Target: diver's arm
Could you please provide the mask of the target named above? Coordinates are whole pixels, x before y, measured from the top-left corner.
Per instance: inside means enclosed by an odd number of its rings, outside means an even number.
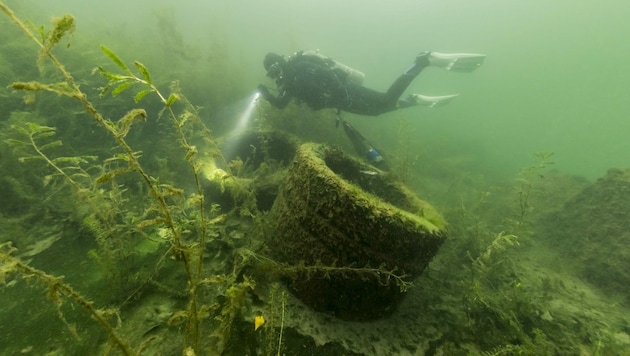
[[[270,93],[269,89],[264,85],[258,85],[258,89],[263,98],[269,102],[272,105],[277,108],[282,109],[286,107],[291,99],[291,95],[285,90],[278,95],[277,97]]]

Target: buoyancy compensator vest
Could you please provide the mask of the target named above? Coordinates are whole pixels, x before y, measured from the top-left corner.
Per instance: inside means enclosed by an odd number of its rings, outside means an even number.
[[[358,85],[362,85],[365,75],[364,73],[342,63],[338,62],[333,59],[322,54],[317,50],[299,51],[290,58],[297,58],[299,55],[301,59],[310,60],[325,66],[335,72],[339,78],[344,80],[348,83]]]

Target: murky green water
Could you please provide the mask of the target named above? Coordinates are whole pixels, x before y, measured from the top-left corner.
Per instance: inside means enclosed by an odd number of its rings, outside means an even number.
[[[630,103],[627,99],[630,7],[621,1],[567,3],[538,1],[193,1],[4,1],[42,42],[38,25],[50,30],[50,18],[72,13],[77,27],[52,50],[102,117],[116,122],[133,108],[146,109],[122,135],[131,152],[90,116],[65,85],[52,88],[67,95],[11,89],[12,82],[63,83],[63,74],[47,59],[41,72],[37,66],[38,47],[2,12],[0,18],[0,240],[1,244],[0,339],[4,354],[92,354],[105,351],[109,335],[117,335],[137,353],[172,355],[195,349],[198,354],[445,354],[561,354],[620,355],[630,347],[628,301],[628,186]],[[289,293],[293,267],[322,271],[323,261],[292,267],[269,260],[263,241],[275,228],[270,210],[297,145],[310,141],[335,145],[351,156],[355,153],[341,129],[336,129],[334,110],[314,112],[303,105],[277,110],[261,102],[252,113],[249,134],[238,140],[230,135],[258,84],[273,86],[261,63],[267,51],[289,55],[301,49],[315,49],[366,74],[364,85],[384,91],[421,51],[484,53],[488,57],[481,68],[465,75],[427,67],[406,91],[428,95],[461,94],[451,105],[437,108],[417,107],[372,117],[343,114],[391,162],[392,172],[419,196],[435,205],[450,223],[448,240],[391,317],[368,323],[349,323],[310,310]],[[164,100],[152,92],[136,104],[133,96],[144,87],[138,82],[121,94],[99,96],[108,80],[92,70],[98,66],[115,73],[123,71],[98,46],[110,48],[142,79],[133,60],[143,63]],[[55,276],[66,275],[64,281],[101,310],[115,334],[94,322],[79,298],[27,266]],[[334,266],[341,275],[355,273],[365,278],[390,272],[371,266]],[[50,163],[33,149],[26,131],[30,132]],[[195,261],[201,243],[206,244],[201,268]],[[254,331],[255,315],[268,320],[262,328]],[[191,319],[191,300],[198,302],[197,319]],[[146,176],[129,161],[132,151]],[[114,170],[112,181],[93,182]],[[190,276],[199,289],[191,299]],[[199,333],[191,331],[191,320],[199,324]]]

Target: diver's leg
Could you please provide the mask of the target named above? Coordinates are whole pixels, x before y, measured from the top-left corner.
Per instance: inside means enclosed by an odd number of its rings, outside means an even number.
[[[415,61],[402,75],[397,78],[387,91],[387,95],[391,101],[391,102],[396,103],[400,97],[410,84],[420,72],[430,64],[429,60],[430,52],[423,52],[417,56]]]
[[[346,89],[346,94],[344,98],[337,103],[336,107],[344,111],[362,115],[375,116],[385,112],[395,110],[396,102],[391,103],[391,101],[386,93],[380,92],[372,89],[357,85],[349,85]]]

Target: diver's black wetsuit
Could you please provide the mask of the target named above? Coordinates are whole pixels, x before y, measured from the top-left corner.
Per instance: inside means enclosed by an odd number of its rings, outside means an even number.
[[[304,54],[300,52],[289,58],[289,60],[278,63],[281,70],[280,74],[270,76],[275,77],[279,92],[277,97],[272,95],[265,86],[260,85],[259,89],[264,98],[277,108],[283,108],[294,98],[298,101],[303,102],[313,109],[333,108],[357,114],[374,116],[410,105],[406,100],[398,100],[411,82],[429,63],[427,56],[419,56],[414,64],[398,78],[394,82],[385,93],[376,91],[365,87],[349,79],[347,73],[335,68],[335,62],[321,57]]]

